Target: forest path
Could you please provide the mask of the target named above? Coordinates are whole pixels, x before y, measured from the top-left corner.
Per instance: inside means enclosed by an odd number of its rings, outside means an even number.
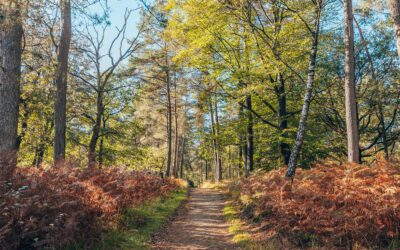
[[[159,234],[154,237],[154,243],[151,249],[211,249],[215,250],[234,249],[238,249],[232,241],[232,236],[228,231],[229,223],[224,220],[223,214],[223,210],[225,202],[223,195],[216,190],[203,188],[191,189],[187,203],[178,211],[176,216],[171,221]]]

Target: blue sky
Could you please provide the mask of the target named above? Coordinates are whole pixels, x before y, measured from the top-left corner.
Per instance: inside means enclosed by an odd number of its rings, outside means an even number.
[[[139,0],[108,0],[108,5],[111,11],[110,16],[111,26],[105,37],[105,48],[108,48],[117,33],[115,27],[121,27],[124,22],[124,16],[126,8],[133,10],[140,6]],[[131,16],[128,23],[127,30],[127,38],[132,38],[136,36],[137,32],[137,25],[140,19],[139,12],[137,9],[136,11],[132,12]],[[89,11],[92,13],[98,13],[100,16],[103,12],[103,10],[99,4],[90,7]],[[109,66],[105,64],[103,68]],[[114,50],[115,54],[117,50]]]

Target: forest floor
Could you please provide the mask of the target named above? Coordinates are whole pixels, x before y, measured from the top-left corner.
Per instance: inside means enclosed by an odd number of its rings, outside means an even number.
[[[177,212],[175,216],[159,233],[154,236],[153,241],[152,249],[216,249],[220,250],[227,249],[239,249],[232,240],[232,235],[228,232],[229,224],[224,218],[223,211],[226,201],[222,193],[214,189],[202,188],[196,188],[191,191],[187,202]]]

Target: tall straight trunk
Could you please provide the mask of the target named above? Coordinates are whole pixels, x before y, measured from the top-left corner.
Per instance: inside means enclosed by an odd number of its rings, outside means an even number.
[[[397,50],[399,58],[400,58],[400,0],[391,0],[389,1],[390,7],[390,11],[393,24],[395,32]]]
[[[277,95],[278,99],[278,109],[279,127],[279,131],[281,135],[283,138],[287,138],[288,121],[287,104],[286,93],[285,82],[280,73],[278,74],[278,78],[277,80],[278,86],[275,87],[275,94]],[[280,141],[280,149],[284,164],[288,165],[291,153],[289,144],[284,141]]]
[[[241,135],[240,136],[238,148],[239,153],[238,170],[238,177],[242,176],[241,175],[242,167],[243,151],[242,145],[243,143],[243,139]]]
[[[355,78],[355,69],[354,46],[353,14],[352,0],[344,0],[344,10],[345,32],[345,95],[346,117],[347,138],[348,144],[348,161],[351,162],[360,163],[359,136],[358,132],[357,119],[356,97]]]
[[[379,89],[379,82],[377,78],[376,73],[375,67],[368,47],[367,42],[364,37],[362,30],[356,18],[354,18],[354,21],[358,30],[360,37],[362,43],[365,51],[366,52],[373,81],[376,93],[378,96],[376,103],[377,108],[378,118],[380,122],[378,132],[381,134],[382,142],[384,149],[385,159],[389,159],[389,151],[387,138],[387,134],[385,122],[384,111],[382,103],[384,99],[384,95],[382,95]]]
[[[295,142],[293,149],[292,149],[288,166],[288,170],[285,177],[293,178],[294,177],[297,164],[297,160],[299,155],[300,154],[304,139],[306,127],[306,123],[308,116],[312,95],[314,80],[315,76],[316,60],[317,56],[319,35],[320,19],[320,11],[318,7],[313,33],[311,53],[310,54],[308,73],[308,77],[306,87],[306,92],[304,97],[304,101],[301,114],[299,125]]]
[[[222,161],[220,149],[220,145],[218,140],[219,132],[219,122],[218,103],[218,97],[219,96],[215,95],[215,100],[214,104],[215,110],[215,132],[217,143],[218,160],[217,165],[217,169],[216,173],[217,175],[217,180],[220,181],[222,180]]]
[[[232,178],[233,174],[232,162],[232,158],[231,145],[229,145],[228,150],[229,167],[229,171],[228,172],[229,178]]]
[[[247,178],[249,175],[248,156],[248,146],[247,139],[249,138],[241,133],[240,136],[240,140],[239,145],[240,151],[239,153],[241,160],[242,158],[244,173]],[[242,106],[242,104],[239,109],[239,117],[241,121],[244,117],[244,110]],[[240,164],[239,167],[241,166]]]
[[[249,96],[246,96],[246,104],[249,109],[247,112],[247,134],[248,154],[248,168],[249,172],[252,172],[254,168],[254,139],[253,120],[253,115],[251,111],[252,107],[252,100],[251,95],[247,95]]]
[[[214,117],[214,108],[212,104],[213,103],[212,96],[210,99],[210,113],[211,123],[212,137],[214,149],[215,172],[215,176],[214,177],[216,181],[219,181],[220,179],[220,174],[219,176],[220,170],[220,162],[221,164],[219,153],[219,147],[217,137],[218,135],[217,122],[215,119],[215,117],[218,117],[218,114],[216,110],[216,116]]]
[[[54,121],[52,118],[51,120],[47,120],[45,125],[45,129],[40,139],[38,144],[35,149],[35,154],[34,158],[33,163],[32,165],[38,167],[42,164],[44,157],[45,152],[47,147],[47,145],[51,143],[50,134],[54,127]]]
[[[22,115],[21,125],[21,129],[20,133],[17,138],[17,142],[16,146],[18,152],[20,148],[20,147],[24,137],[25,137],[28,127],[28,122],[30,115],[30,113],[27,102],[28,101],[24,100],[22,102],[24,113],[23,117]]]
[[[205,179],[208,180],[208,167],[209,169],[208,165],[208,161],[209,160],[205,159]]]
[[[168,57],[167,50],[166,48],[165,54],[165,58],[166,72],[165,70],[166,76],[166,80],[167,100],[167,152],[166,175],[168,178],[171,174],[171,167],[172,147],[172,111],[171,96],[170,75]]]
[[[103,166],[104,160],[104,141],[105,137],[106,136],[102,135],[100,140],[99,151],[99,167],[101,168]],[[102,123],[103,123],[102,125],[105,130],[106,127],[106,120],[104,116],[103,115]]]
[[[172,174],[174,177],[178,177],[178,173],[179,169],[178,170],[179,159],[178,154],[179,156],[179,139],[178,141],[179,135],[178,121],[177,102],[177,88],[176,83],[175,81],[174,88],[174,126],[175,130],[174,137],[174,162]]]
[[[103,91],[104,90],[100,89],[97,94],[97,99],[96,114],[95,123],[92,130],[92,134],[91,139],[89,144],[88,163],[88,167],[91,168],[95,167],[96,163],[96,149],[98,140],[100,136],[101,125],[102,119],[104,113],[103,96]]]
[[[69,54],[71,39],[72,30],[71,25],[71,4],[70,0],[60,0],[62,24],[62,28],[59,46],[58,48],[57,65],[57,69],[55,82],[56,88],[55,110],[54,117],[55,122],[54,157],[54,163],[57,164],[65,160],[66,134],[66,119],[67,87]]]
[[[185,150],[186,138],[184,137],[183,136],[182,141],[181,152],[179,168],[180,172],[179,177],[181,179],[183,179],[183,174],[184,160]]]
[[[0,3],[0,13],[3,18],[0,21],[0,182],[9,181],[16,166],[17,158],[17,141],[18,119],[20,92],[21,64],[22,44],[22,35],[23,33],[20,10],[19,1],[5,0]]]

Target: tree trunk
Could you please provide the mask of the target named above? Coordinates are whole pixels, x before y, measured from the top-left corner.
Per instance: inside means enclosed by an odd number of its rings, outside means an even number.
[[[285,83],[280,73],[278,75],[278,79],[277,81],[279,85],[275,87],[275,92],[278,98],[278,110],[279,126],[279,130],[281,137],[286,138],[287,138],[288,119],[286,94]],[[289,144],[281,140],[280,145],[280,149],[284,164],[288,165],[291,153]]]
[[[244,173],[247,178],[249,175],[248,156],[248,145],[247,141],[249,137],[242,134],[245,133],[245,132],[241,132],[240,135],[239,147],[240,149],[239,155],[242,160],[243,164]],[[239,118],[241,121],[244,117],[243,112],[244,114],[244,110],[242,106],[243,105],[240,105],[239,112]],[[240,162],[239,160],[239,168],[241,167]],[[246,129],[246,134],[248,132]],[[240,168],[239,171],[240,173]]]
[[[351,162],[360,163],[359,139],[357,122],[357,118],[355,78],[355,69],[354,46],[353,14],[352,0],[344,0],[344,9],[345,31],[345,95],[346,117],[347,138],[348,144],[348,161]]]
[[[104,142],[105,136],[103,135],[105,134],[101,135],[99,151],[99,167],[101,168],[103,166],[104,162]],[[103,115],[102,121],[103,125],[102,126],[104,130],[106,127],[106,120],[104,116]]]
[[[399,58],[400,58],[400,1],[398,0],[391,0],[389,1],[390,7],[390,11],[393,24],[395,32],[397,50]]]
[[[170,78],[170,74],[169,69],[168,56],[166,52],[165,56],[166,72],[165,70],[166,76],[166,80],[167,100],[167,159],[166,174],[165,174],[168,178],[171,174],[171,166],[172,146],[172,108],[171,99]]]
[[[97,101],[97,107],[95,123],[92,132],[92,136],[89,144],[88,163],[88,167],[90,168],[94,168],[96,164],[96,149],[98,140],[100,136],[101,124],[104,111],[103,100],[103,90],[100,89],[98,92]]]
[[[251,172],[253,171],[254,167],[254,140],[253,121],[253,115],[251,111],[250,111],[252,108],[252,102],[251,95],[247,95],[249,96],[246,96],[246,102],[247,108],[248,106],[250,110],[247,111],[248,124],[247,125],[247,131],[248,157],[248,171]]]
[[[175,81],[174,88],[174,125],[175,129],[174,138],[174,162],[172,174],[174,177],[178,177],[178,173],[179,169],[178,170],[179,157],[178,159],[179,151],[179,139],[178,141],[179,135],[178,121],[177,102],[177,88],[176,83]]]
[[[44,132],[42,134],[39,142],[35,149],[35,153],[34,160],[32,165],[38,167],[42,164],[45,152],[48,144],[49,144],[53,141],[50,137],[52,129],[53,131],[54,125],[54,121],[51,117],[50,119],[46,121],[45,128]]]
[[[320,16],[320,10],[317,10],[317,14],[313,34],[313,40],[312,45],[309,62],[308,77],[306,87],[306,92],[304,97],[304,101],[301,114],[299,125],[295,142],[295,144],[291,152],[290,158],[288,166],[288,170],[285,177],[293,178],[294,177],[297,164],[297,160],[299,155],[300,154],[304,139],[306,127],[306,123],[308,116],[312,95],[315,73],[316,62],[318,47],[319,32]]]
[[[232,159],[231,144],[230,146],[229,144],[228,150],[228,154],[229,166],[228,177],[231,179],[233,176]]]
[[[8,0],[0,2],[0,12],[3,18],[0,21],[0,182],[9,181],[16,166],[17,160],[17,139],[19,102],[20,96],[21,63],[22,45],[22,34],[23,32],[20,11],[19,1]]]
[[[58,48],[57,65],[57,69],[55,83],[57,90],[56,89],[55,109],[54,118],[55,122],[54,159],[55,166],[65,160],[66,134],[66,105],[68,70],[68,62],[72,31],[71,30],[71,5],[70,0],[60,0],[62,23],[62,28],[59,46]]]
[[[21,125],[21,129],[20,133],[17,138],[17,142],[16,146],[18,152],[20,148],[20,147],[24,137],[25,137],[28,126],[28,122],[30,115],[30,111],[28,107],[27,100],[22,100],[23,110],[24,110],[24,114],[22,118]]]
[[[241,177],[242,166],[243,154],[243,146],[242,148],[243,142],[243,138],[241,134],[240,136],[238,148],[239,153],[238,170],[238,177]]]
[[[182,139],[182,145],[181,154],[179,167],[180,171],[179,178],[182,179],[183,179],[183,171],[184,161],[185,147],[186,139],[184,136]]]
[[[219,151],[219,147],[217,138],[218,134],[217,121],[214,119],[218,117],[217,109],[216,111],[215,118],[214,116],[214,112],[212,103],[213,101],[211,96],[210,101],[210,114],[211,122],[212,138],[214,149],[215,170],[215,175],[214,177],[216,181],[219,181],[220,180],[220,176],[219,174],[221,169],[220,166],[221,161],[220,160]]]
[[[206,158],[205,163],[205,179],[208,180],[208,167],[209,169],[208,165],[208,161]]]
[[[215,95],[215,100],[214,104],[215,110],[215,133],[217,144],[218,159],[216,173],[217,177],[217,181],[221,181],[222,179],[222,162],[220,149],[219,138],[218,140],[219,132],[219,122],[218,103],[218,97],[219,96]]]

